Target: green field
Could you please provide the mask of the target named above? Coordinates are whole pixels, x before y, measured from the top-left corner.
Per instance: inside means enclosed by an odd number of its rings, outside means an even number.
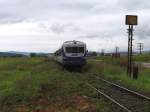
[[[70,72],[66,70],[65,70],[58,64],[52,60],[45,58],[0,58],[0,108],[2,112],[37,112],[38,110],[43,111],[50,110],[54,112],[78,112],[86,110],[91,111],[93,111],[110,112],[111,106],[110,102],[105,101],[102,99],[100,100],[87,98],[86,96],[95,96],[98,94],[92,91],[85,85],[85,81],[88,80],[88,74],[83,74],[76,72]]]
[[[146,62],[150,62],[150,54],[142,54],[144,55],[140,55],[134,56],[134,60],[137,61]]]
[[[80,112],[84,111],[91,112],[91,111],[96,112],[111,112],[112,108],[111,103],[104,99],[92,99],[97,96],[97,93],[90,89],[85,85],[85,82],[89,82],[93,80],[91,80],[91,75],[96,74],[103,76],[112,80],[133,88],[141,90],[145,92],[150,93],[150,69],[141,69],[140,76],[138,80],[133,80],[126,76],[126,68],[117,64],[119,63],[109,63],[94,61],[89,60],[87,65],[83,68],[82,72],[78,72],[70,71],[64,69],[57,63],[51,59],[37,57],[31,58],[23,57],[21,58],[0,58],[0,112],[33,112],[42,111],[46,112],[46,110],[50,110],[54,112]],[[95,86],[102,86],[101,82],[95,81]]]
[[[99,62],[102,66],[102,63],[104,64],[102,70],[103,68],[103,70],[97,71],[97,70],[99,69],[95,70],[92,71],[96,71],[98,72],[96,73],[99,73],[103,74],[104,77],[111,79],[116,82],[120,83],[126,86],[128,86],[132,88],[132,87],[138,90],[143,91],[147,93],[149,93],[150,91],[150,68],[146,68],[141,65],[135,64],[135,65],[139,67],[139,76],[138,80],[134,80],[128,76],[126,72],[127,66],[127,57],[125,56],[123,56],[119,58],[113,58],[110,56],[99,56],[101,57],[97,57],[93,59],[100,60],[102,60],[102,62],[101,61]],[[150,62],[150,55],[148,54],[143,54],[145,55],[141,55],[133,56],[134,63],[135,62]],[[98,61],[92,61],[92,63],[98,63]]]
[[[137,62],[150,62],[150,54],[143,54],[141,55],[137,55],[133,56],[133,60]],[[95,59],[108,61],[112,61],[113,60],[112,56],[98,56],[93,59]],[[122,60],[123,61],[127,60],[127,56],[121,56],[120,59],[117,59],[118,60]],[[116,59],[115,59],[115,60],[116,60]]]

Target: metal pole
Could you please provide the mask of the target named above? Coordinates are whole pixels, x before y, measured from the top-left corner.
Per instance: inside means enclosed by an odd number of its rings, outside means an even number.
[[[130,63],[129,65],[130,61],[130,56],[129,58],[130,52],[130,48],[129,50],[130,42],[130,26],[129,24],[128,35],[128,59],[127,72],[128,76],[129,75],[130,67]]]
[[[132,70],[133,66],[132,68],[133,65],[132,60],[133,60],[132,58],[133,54],[132,49],[133,44],[132,46],[133,34],[133,25],[131,25],[131,32],[130,37],[131,35],[130,42],[130,75],[131,77]]]
[[[133,44],[132,46],[133,34],[133,25],[129,25],[128,34],[128,63],[127,72],[130,77],[131,77],[132,71],[132,54],[133,56],[132,49]]]
[[[142,53],[143,47],[143,43],[138,43],[138,48],[140,56]]]
[[[129,37],[130,33],[129,35],[130,24],[128,30],[127,28],[128,38],[128,56],[127,54],[128,58],[127,69],[127,75],[129,72]]]
[[[142,53],[142,45],[140,45],[140,56]]]
[[[132,63],[133,59],[132,57],[133,55],[132,47],[133,45],[132,41],[133,39],[133,25],[137,25],[138,23],[137,19],[139,18],[135,15],[126,15],[126,23],[124,24],[129,25],[128,34],[128,60],[127,73],[130,77],[133,71],[132,68],[133,70],[133,61]]]

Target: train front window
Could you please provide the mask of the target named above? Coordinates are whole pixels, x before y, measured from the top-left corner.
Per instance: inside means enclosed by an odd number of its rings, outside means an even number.
[[[72,53],[72,47],[66,47],[66,52],[68,53]]]
[[[78,47],[78,52],[80,53],[84,53],[84,47]]]
[[[84,53],[84,47],[66,47],[66,52],[69,53]]]
[[[72,47],[72,53],[78,53],[78,48],[76,47]]]

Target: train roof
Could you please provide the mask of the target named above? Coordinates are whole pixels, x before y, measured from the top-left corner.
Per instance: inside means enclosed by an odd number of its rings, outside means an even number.
[[[76,44],[81,45],[79,44],[84,45],[85,45],[85,43],[80,41],[76,41],[75,40],[71,41],[67,41],[63,43],[63,45],[67,45],[70,44],[68,45],[72,44]]]

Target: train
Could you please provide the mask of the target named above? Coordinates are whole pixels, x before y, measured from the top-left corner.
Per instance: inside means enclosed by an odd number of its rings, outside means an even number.
[[[86,44],[84,42],[78,41],[72,40],[74,41],[67,41],[62,44],[61,48],[57,50],[54,54],[55,60],[64,66],[68,66],[73,67],[71,66],[81,67],[85,65],[86,65],[86,57],[87,51]]]

